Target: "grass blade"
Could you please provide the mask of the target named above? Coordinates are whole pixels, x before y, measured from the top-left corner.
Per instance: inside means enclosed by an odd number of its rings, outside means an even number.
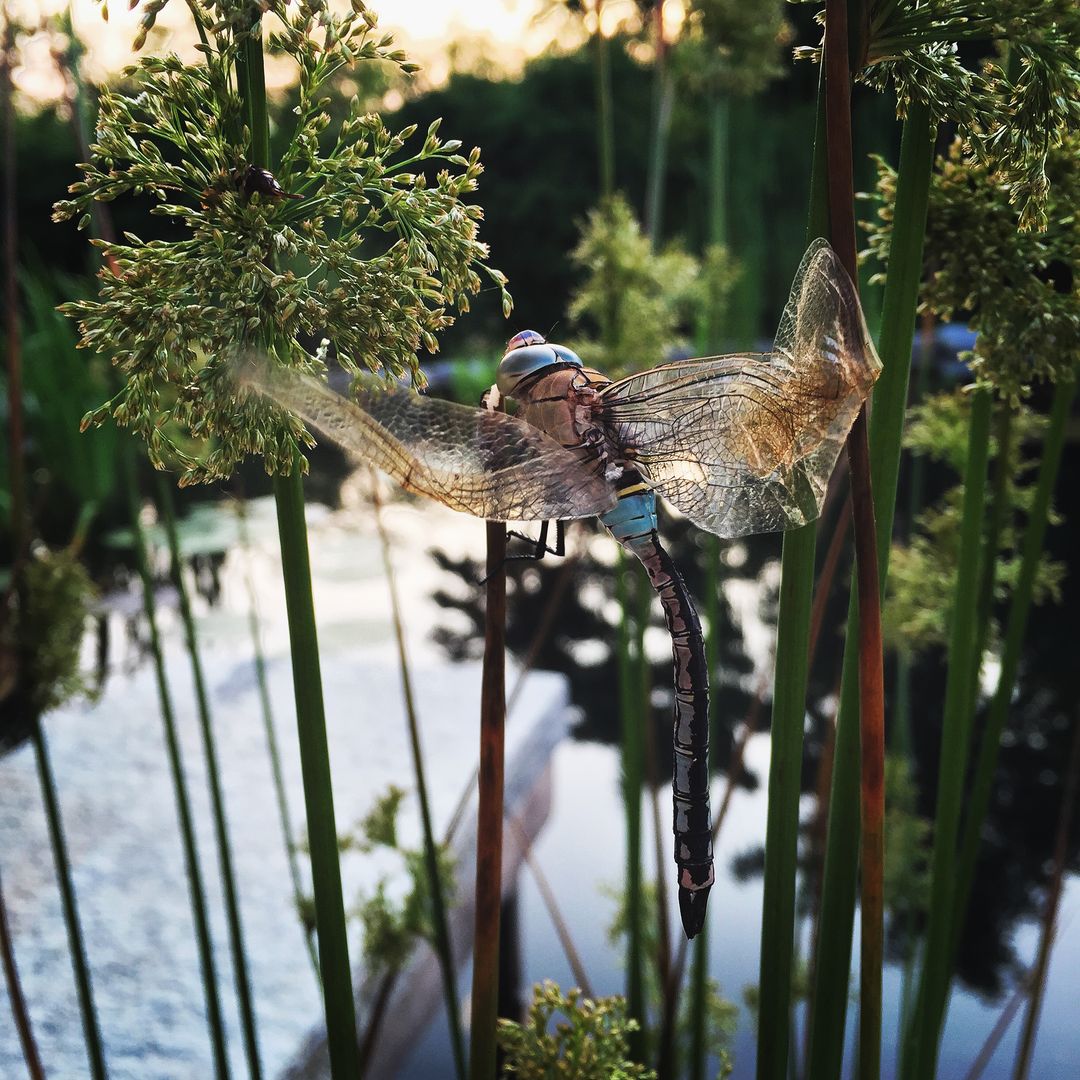
[[[255,1080],[262,1077],[248,963],[244,943],[241,915],[215,738],[193,614],[183,575],[173,501],[170,489],[163,476],[158,474],[158,503],[161,509],[170,556],[170,573],[177,596],[186,645],[190,660],[207,773],[223,891],[237,998],[249,1075]]]
[[[952,610],[931,867],[932,882],[924,953],[916,1010],[912,1020],[905,1074],[931,1077],[935,1075],[939,1039],[952,965],[951,939],[956,846],[968,760],[972,715],[970,707],[970,676],[974,663],[980,570],[979,562],[986,502],[985,496],[993,394],[989,387],[980,387],[974,392],[965,474],[958,570]]]
[[[501,912],[505,694],[506,530],[504,522],[487,522],[485,641],[482,682],[475,918],[474,959],[472,987],[469,1075],[472,1080],[486,1080],[495,1075],[499,976],[499,932]]]

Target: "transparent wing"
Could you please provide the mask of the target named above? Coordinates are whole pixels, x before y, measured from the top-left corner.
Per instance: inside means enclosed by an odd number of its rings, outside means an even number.
[[[381,384],[361,386],[354,402],[338,395],[317,379],[263,366],[245,377],[249,384],[350,452],[389,475],[406,489],[432,498],[456,510],[491,520],[554,520],[593,516],[611,508],[617,501],[612,484],[588,470],[577,457],[532,425],[504,414],[474,409]]]
[[[837,256],[823,239],[812,243],[800,264],[771,353],[723,356],[672,363],[619,381],[602,391],[603,421],[623,451],[641,466],[654,487],[698,526],[726,538],[797,527],[818,516],[837,457],[859,409],[882,368],[872,344],[854,288]]]

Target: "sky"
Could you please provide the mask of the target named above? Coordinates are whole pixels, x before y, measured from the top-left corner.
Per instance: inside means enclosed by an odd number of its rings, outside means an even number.
[[[379,16],[380,30],[393,32],[399,44],[422,66],[425,82],[439,84],[448,74],[447,46],[452,42],[463,42],[467,51],[512,71],[518,69],[526,58],[539,52],[567,28],[557,15],[537,20],[538,13],[546,6],[543,0],[375,0],[369,5]],[[103,21],[98,0],[72,0],[73,22],[88,51],[84,66],[88,79],[99,82],[132,61],[131,45],[141,16],[139,9],[131,11],[127,0],[113,0],[109,4],[109,21]],[[20,90],[34,98],[45,99],[59,95],[60,84],[50,58],[48,44],[43,39],[27,47],[23,70],[15,74]],[[171,0],[159,17],[160,30],[147,45],[155,52],[173,50],[189,56],[194,38],[189,14],[183,0]],[[28,23],[66,8],[68,0],[8,0],[16,16]]]

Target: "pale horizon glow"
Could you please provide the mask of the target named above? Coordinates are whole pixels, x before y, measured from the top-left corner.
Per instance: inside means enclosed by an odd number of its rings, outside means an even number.
[[[419,87],[438,86],[445,82],[454,63],[508,73],[517,74],[527,60],[553,46],[571,47],[583,41],[586,27],[554,9],[552,0],[406,0],[396,3],[374,1],[368,5],[379,17],[379,30],[392,33],[397,44],[420,66]],[[84,78],[93,83],[103,83],[137,59],[131,48],[142,16],[140,6],[132,10],[127,0],[114,0],[108,6],[109,20],[103,20],[99,0],[8,0],[13,16],[25,25],[38,24],[70,7],[74,28],[86,50],[83,65]],[[63,96],[63,84],[44,34],[24,42],[21,66],[14,71],[17,89],[30,102],[47,102]],[[143,51],[158,54],[173,50],[186,60],[194,60],[196,38],[185,2],[174,0],[163,8]],[[606,0],[603,9],[603,32],[612,34],[635,9],[630,0]],[[670,35],[680,25],[685,14],[681,0],[664,0],[664,21]],[[289,83],[292,72],[268,66],[271,89]],[[344,0],[331,0],[337,6],[344,6]],[[585,24],[591,29],[591,14]]]

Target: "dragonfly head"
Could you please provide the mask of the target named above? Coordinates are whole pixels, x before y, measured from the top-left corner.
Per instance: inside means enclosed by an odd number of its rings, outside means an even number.
[[[532,330],[525,330],[514,335],[508,343],[506,351],[498,369],[497,386],[504,395],[513,396],[516,389],[522,381],[550,368],[568,367],[583,368],[582,360],[571,350],[561,345],[547,343],[542,335]]]

